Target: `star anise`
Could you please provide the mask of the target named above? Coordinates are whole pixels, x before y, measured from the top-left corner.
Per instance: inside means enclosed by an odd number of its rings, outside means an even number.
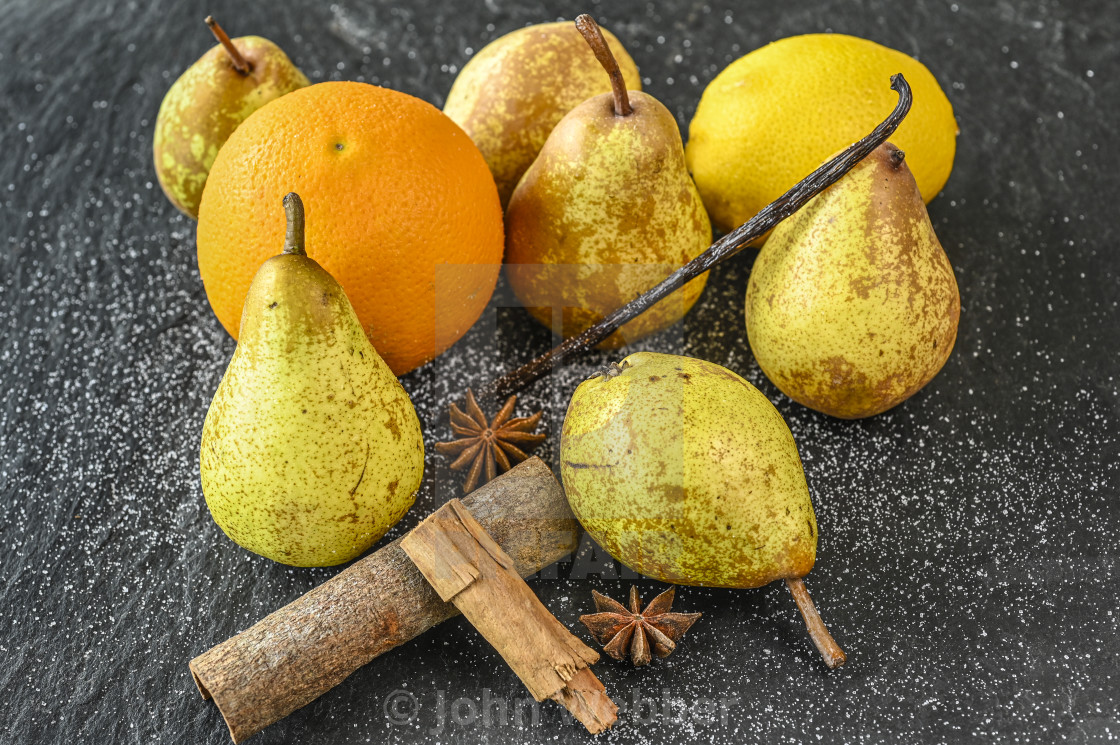
[[[461,438],[435,445],[436,451],[444,455],[457,456],[450,466],[451,470],[461,470],[469,465],[470,469],[463,487],[464,493],[468,493],[529,457],[528,453],[546,438],[545,434],[534,432],[542,417],[540,410],[529,417],[510,419],[518,396],[511,396],[497,414],[488,422],[472,391],[468,389],[465,413],[454,402],[450,407],[451,430]]]
[[[598,613],[580,616],[579,620],[584,624],[609,656],[617,660],[623,659],[628,652],[635,666],[647,665],[651,660],[651,651],[659,657],[666,657],[676,648],[676,642],[702,614],[698,613],[669,613],[675,594],[675,587],[671,587],[654,598],[642,612],[637,588],[632,585],[629,600],[629,609],[616,601],[593,590],[592,593]]]

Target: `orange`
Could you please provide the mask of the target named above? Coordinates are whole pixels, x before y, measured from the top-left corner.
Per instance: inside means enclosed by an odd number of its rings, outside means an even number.
[[[251,114],[220,149],[202,195],[197,236],[198,264],[208,298],[221,324],[237,338],[244,299],[259,265],[282,250],[285,228],[282,197],[293,190],[301,196],[306,208],[306,249],[343,287],[372,343],[397,376],[402,375],[443,352],[473,325],[490,299],[500,270],[504,242],[501,210],[495,183],[479,150],[454,122],[433,106],[407,94],[356,82],[325,82],[286,94]]]

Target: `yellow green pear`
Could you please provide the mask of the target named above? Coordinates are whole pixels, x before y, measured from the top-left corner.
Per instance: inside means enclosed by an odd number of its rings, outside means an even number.
[[[888,142],[775,229],[754,262],[746,295],[746,326],[751,350],[765,374],[786,395],[808,407],[840,418],[860,418],[880,413],[906,400],[930,381],[944,365],[954,345],[960,314],[960,298],[953,270],[937,238],[903,152]]]
[[[204,497],[217,524],[240,546],[279,562],[297,566],[329,566],[349,561],[365,551],[407,512],[423,474],[424,449],[419,421],[407,393],[371,345],[340,285],[304,252],[303,205],[294,193],[284,198],[289,227],[283,253],[266,261],[256,274],[245,302],[238,345],[207,413],[202,434],[200,469]]]
[[[599,74],[614,83],[612,92],[593,97],[573,109],[557,124],[511,198],[506,213],[506,273],[517,298],[540,323],[553,328],[553,312],[561,313],[561,331],[565,338],[576,335],[646,291],[709,247],[712,229],[703,204],[685,166],[683,147],[675,118],[658,100],[640,92],[626,90],[624,80],[595,22],[586,15],[576,20],[608,74]],[[704,274],[605,338],[600,347],[614,348],[668,327],[682,318],[700,296],[707,278]]]
[[[815,515],[795,442],[779,412],[761,392],[737,374],[718,365],[694,358],[640,351],[580,384],[573,395],[563,425],[561,444],[561,475],[573,512],[593,538],[613,556],[638,572],[670,583],[723,587],[748,588],[807,574],[815,562],[817,535]]]
[[[615,558],[639,573],[671,583],[749,589],[786,579],[807,619],[820,623],[801,581],[815,564],[818,535],[814,510],[795,442],[781,415],[761,392],[737,374],[721,366],[695,358],[638,351],[579,384],[571,399],[562,429],[560,468],[565,491],[575,516],[592,537]],[[830,647],[828,658],[840,665],[843,655],[826,631],[813,641]]]
[[[529,26],[513,31],[488,44],[465,64],[450,90],[443,111],[462,128],[480,149],[492,172],[504,207],[525,170],[531,165],[552,129],[567,112],[588,98],[611,89],[599,65],[578,32],[567,21]],[[604,34],[617,58],[627,86],[633,90],[641,90],[640,76],[633,61],[617,38],[605,30]]]
[[[219,150],[235,129],[252,113],[267,103],[289,92],[308,85],[309,81],[280,48],[265,38],[250,36],[230,39],[211,16],[205,20],[220,43],[211,49],[182,74],[166,93],[156,119],[153,149],[154,163],[159,183],[168,199],[184,214],[197,219],[202,192],[211,166]]]

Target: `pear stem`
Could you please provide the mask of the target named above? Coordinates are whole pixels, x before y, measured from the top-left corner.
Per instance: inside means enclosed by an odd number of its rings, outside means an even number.
[[[283,199],[287,223],[283,254],[306,256],[305,245],[305,217],[304,208],[301,198],[294,192],[290,192]]]
[[[809,633],[810,637],[820,653],[826,665],[831,669],[838,668],[846,662],[846,655],[830,634],[822,620],[806,588],[802,578],[794,578],[784,580],[803,618]]]
[[[587,42],[598,60],[610,77],[614,102],[615,116],[629,116],[633,110],[629,100],[626,84],[618,64],[596,21],[589,14],[582,14],[575,19],[576,27]]]
[[[217,40],[224,48],[231,59],[234,68],[242,75],[247,75],[252,71],[252,66],[242,55],[233,43],[230,38],[224,30],[213,17],[208,15],[205,19],[205,22]]]
[[[548,352],[497,378],[481,389],[481,396],[488,400],[517,392],[548,374],[558,365],[577,354],[592,348],[624,324],[636,317],[688,282],[736,254],[798,210],[814,197],[837,181],[888,139],[907,115],[912,103],[912,93],[909,85],[901,73],[891,76],[891,88],[898,93],[898,102],[889,116],[867,135],[825,163],[745,223],[716,241],[707,249],[654,287],[610,314],[578,335],[569,338]]]

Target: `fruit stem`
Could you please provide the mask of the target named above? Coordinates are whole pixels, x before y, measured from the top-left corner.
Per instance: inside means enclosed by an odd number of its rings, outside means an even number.
[[[806,588],[802,578],[785,579],[787,586],[802,615],[810,636],[825,662],[830,669],[838,668],[846,662],[846,655],[833,638],[824,624]]]
[[[629,116],[633,110],[630,103],[625,81],[618,64],[596,21],[589,14],[582,14],[575,19],[576,27],[587,42],[597,59],[607,72],[610,78],[614,102],[615,116]]]
[[[891,77],[891,88],[898,93],[898,102],[889,116],[867,135],[825,163],[745,223],[716,241],[707,249],[657,285],[613,312],[577,336],[571,337],[549,351],[492,381],[481,389],[481,396],[487,399],[506,396],[519,391],[548,374],[557,366],[576,354],[592,348],[624,324],[641,314],[686,283],[734,255],[798,210],[814,197],[837,181],[888,139],[907,115],[912,103],[912,91],[901,73]]]
[[[284,247],[282,253],[302,256],[306,256],[305,245],[305,219],[304,208],[301,198],[294,192],[290,192],[283,199],[287,223]]]
[[[242,75],[247,75],[251,72],[252,68],[251,64],[243,57],[224,30],[213,17],[208,15],[205,19],[205,22],[215,37],[224,48],[231,59],[234,68]]]

